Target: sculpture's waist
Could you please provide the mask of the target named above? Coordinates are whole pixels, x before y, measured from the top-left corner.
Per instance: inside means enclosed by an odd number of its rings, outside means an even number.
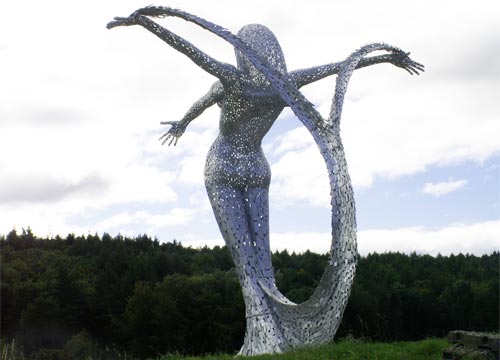
[[[226,183],[235,186],[251,186],[268,187],[270,182],[271,174],[270,167],[260,146],[256,147],[248,147],[243,144],[236,144],[229,142],[223,137],[218,137],[210,149],[207,158],[205,168],[205,178],[207,182]]]

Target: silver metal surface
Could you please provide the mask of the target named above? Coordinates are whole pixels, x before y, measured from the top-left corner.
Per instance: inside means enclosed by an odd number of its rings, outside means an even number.
[[[357,254],[355,208],[353,193],[339,131],[340,119],[344,97],[351,74],[355,69],[387,61],[416,75],[423,70],[423,66],[409,58],[409,54],[395,47],[381,43],[369,44],[354,52],[344,61],[288,72],[282,50],[274,34],[263,25],[254,24],[245,26],[235,35],[219,26],[190,14],[172,8],[151,6],[138,10],[126,18],[117,17],[107,27],[140,25],[159,37],[169,45],[187,56],[196,64],[219,79],[206,94],[194,104],[180,121],[164,122],[172,127],[162,137],[163,143],[176,144],[189,123],[209,107],[217,103],[222,108],[219,123],[220,131],[208,153],[205,169],[205,183],[208,196],[222,235],[235,263],[245,302],[247,322],[245,339],[239,354],[248,355],[283,352],[298,346],[323,343],[331,340],[337,330],[347,303],[356,268]],[[330,182],[332,213],[332,238],[330,260],[316,290],[307,302],[296,304],[287,299],[276,287],[269,242],[269,186],[271,178],[270,168],[261,148],[262,140],[286,105],[290,107],[311,134],[324,159]],[[221,37],[234,46],[236,53],[237,67],[215,60],[185,40],[147,17],[176,16],[192,22]],[[329,119],[324,119],[298,89],[304,85],[338,73]],[[365,57],[370,53],[379,50],[387,51],[384,55]]]

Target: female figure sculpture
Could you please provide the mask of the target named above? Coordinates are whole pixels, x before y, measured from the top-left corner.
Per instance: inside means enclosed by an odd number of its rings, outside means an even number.
[[[234,261],[245,300],[247,323],[245,339],[239,354],[248,355],[281,352],[300,345],[320,343],[331,340],[337,329],[346,304],[354,274],[357,254],[356,246],[354,202],[338,128],[343,99],[349,78],[354,69],[384,62],[393,64],[415,74],[423,70],[423,66],[413,61],[400,49],[384,44],[367,45],[354,53],[345,61],[296,71],[288,72],[282,50],[274,34],[263,25],[245,25],[236,36],[212,23],[181,11],[163,7],[146,7],[125,18],[115,18],[107,27],[139,25],[155,34],[175,49],[186,55],[196,64],[218,79],[206,94],[194,104],[180,121],[162,122],[172,126],[160,139],[169,145],[176,144],[189,123],[209,107],[217,103],[220,107],[219,134],[210,149],[205,165],[205,184],[212,208],[221,232]],[[286,105],[290,106],[311,133],[320,148],[329,172],[332,200],[332,255],[324,275],[311,299],[302,304],[295,304],[282,295],[275,284],[269,241],[268,191],[271,177],[269,165],[262,151],[262,140]],[[185,40],[154,22],[147,17],[177,16],[197,24],[230,42],[236,49],[237,67],[215,60]],[[339,74],[330,117],[325,121],[298,90],[302,86],[334,74]],[[368,53],[376,50],[387,50],[389,54],[364,58]]]

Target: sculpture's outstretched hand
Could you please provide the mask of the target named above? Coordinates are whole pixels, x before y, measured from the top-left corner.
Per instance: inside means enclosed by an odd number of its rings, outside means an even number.
[[[133,14],[129,17],[114,17],[114,20],[110,22],[106,25],[107,29],[111,29],[115,27],[122,26],[128,26],[137,25],[137,24],[133,16],[135,14]]]
[[[171,125],[171,128],[159,138],[163,146],[167,141],[169,146],[173,144],[175,147],[179,139],[185,131],[188,123],[183,121],[165,121],[160,123],[163,125]]]
[[[409,57],[410,52],[400,52],[391,54],[391,58],[390,62],[394,65],[402,68],[412,75],[416,74],[417,76],[421,72],[425,72],[424,65],[423,65],[413,60]]]
[[[141,15],[154,17],[161,18],[168,16],[168,12],[164,11],[169,8],[159,7],[149,6],[137,10],[128,17],[114,17],[114,20],[107,24],[107,28],[110,29],[119,26],[126,26],[137,25],[135,18],[137,15]]]
[[[106,27],[109,29],[120,26],[128,26],[137,25],[136,16],[138,15],[142,15],[156,17],[165,17],[168,15],[165,13],[160,11],[161,8],[151,7],[153,6],[149,6],[144,8],[139,9],[134,12],[128,17],[114,17],[114,20],[108,23]]]

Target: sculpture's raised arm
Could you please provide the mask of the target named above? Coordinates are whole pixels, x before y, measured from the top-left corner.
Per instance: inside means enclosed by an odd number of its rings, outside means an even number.
[[[357,69],[363,68],[371,65],[383,63],[389,63],[402,68],[409,72],[412,75],[424,71],[424,66],[421,64],[410,59],[409,54],[400,50],[398,51],[394,50],[391,54],[387,54],[365,58],[360,61],[356,68]],[[305,69],[301,69],[290,72],[290,75],[295,82],[298,88],[329,76],[337,74],[344,63],[343,61],[317,66]]]
[[[115,17],[114,20],[107,24],[107,28],[110,29],[119,26],[125,26],[140,25],[157,36],[175,49],[187,56],[197,65],[212,75],[216,76],[223,84],[229,81],[233,81],[237,75],[238,71],[233,65],[221,62],[211,57],[186,40],[158,24],[145,16],[144,9],[140,9],[127,17]]]
[[[177,144],[179,138],[182,136],[190,122],[200,115],[209,107],[223,100],[224,94],[224,90],[221,82],[217,81],[212,86],[209,91],[191,106],[190,108],[180,121],[165,121],[160,123],[164,125],[171,125],[171,128],[158,139],[162,141],[162,145],[168,142],[168,146]]]

